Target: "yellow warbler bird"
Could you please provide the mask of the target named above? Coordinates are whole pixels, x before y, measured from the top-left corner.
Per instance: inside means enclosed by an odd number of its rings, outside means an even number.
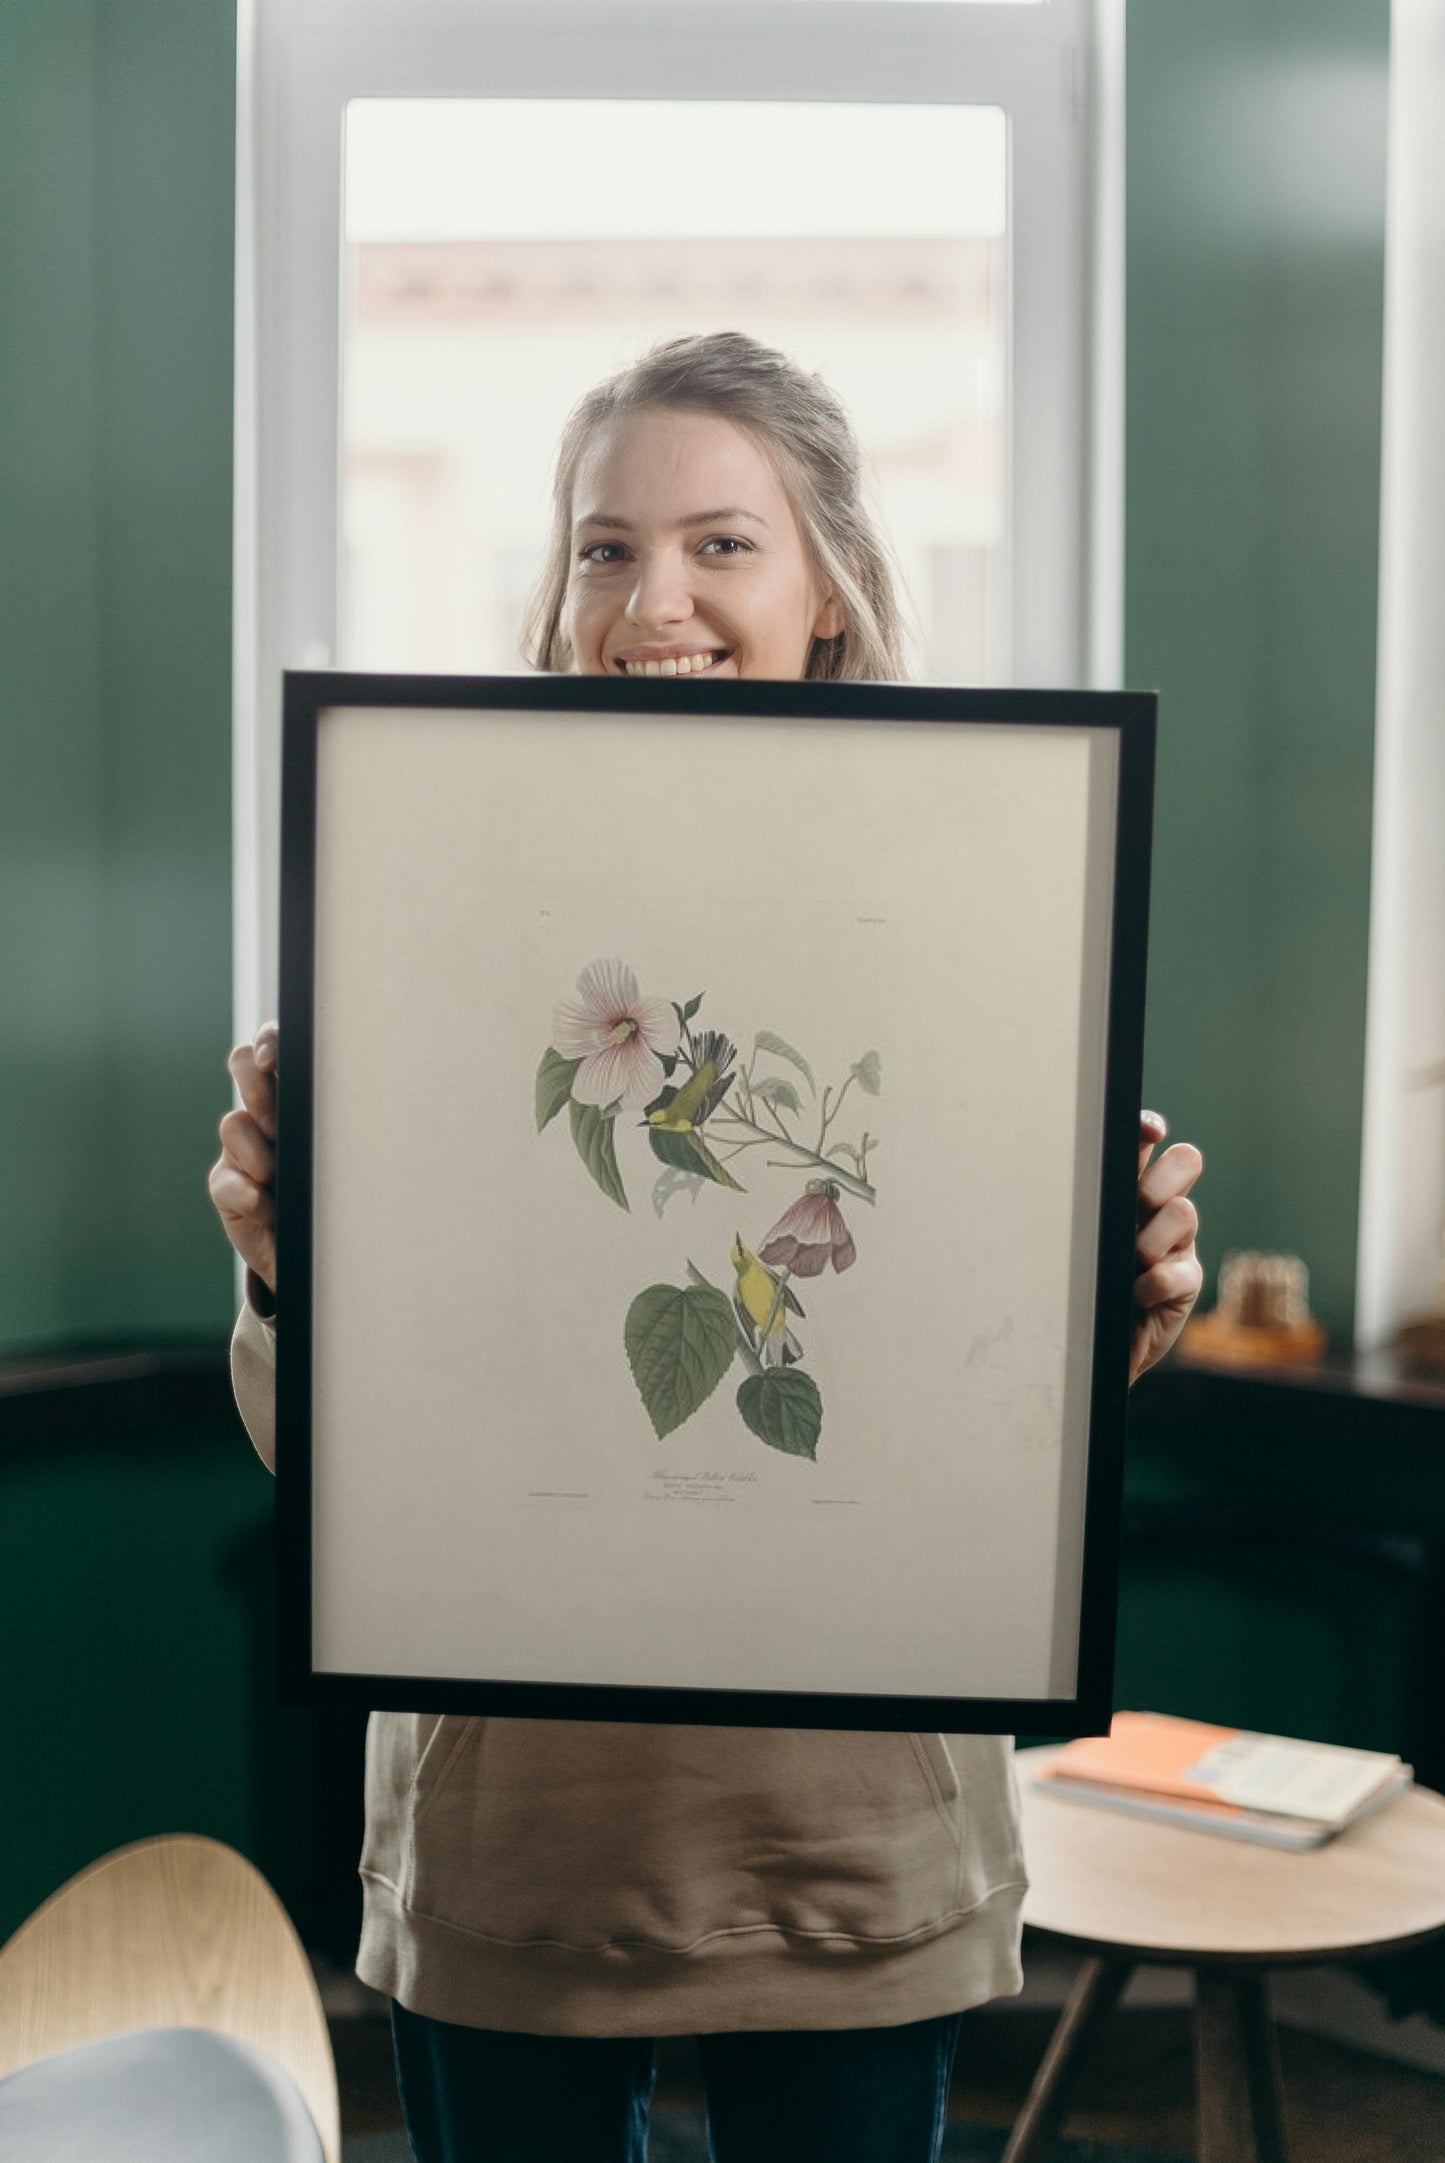
[[[783,1275],[772,1271],[736,1234],[730,1257],[737,1277],[734,1304],[758,1341],[759,1355],[764,1364],[776,1366],[794,1362],[801,1358],[801,1348],[786,1320],[790,1312],[801,1317],[805,1313]]]
[[[697,1122],[695,1117],[717,1079],[716,1064],[710,1060],[704,1062],[682,1087],[647,1113],[647,1122],[655,1128],[670,1132],[690,1133]]]
[[[647,1111],[647,1122],[655,1128],[674,1133],[689,1133],[703,1122],[720,1101],[730,1084],[735,1048],[719,1031],[707,1031],[700,1035],[695,1046],[696,1062],[693,1072],[679,1089],[664,1091],[662,1097]]]

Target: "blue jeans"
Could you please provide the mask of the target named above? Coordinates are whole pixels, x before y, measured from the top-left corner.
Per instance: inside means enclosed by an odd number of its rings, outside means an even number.
[[[643,2163],[656,2060],[653,2039],[548,2037],[482,2030],[435,2021],[392,2003],[397,2082],[416,2163]],[[950,2072],[962,2015],[902,2026],[861,2030],[725,2033],[697,2038],[714,2163],[936,2163],[942,2143]]]

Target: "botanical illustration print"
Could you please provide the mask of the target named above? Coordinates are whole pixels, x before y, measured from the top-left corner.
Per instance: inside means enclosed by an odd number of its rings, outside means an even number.
[[[566,1108],[576,1151],[598,1188],[624,1211],[631,1209],[617,1146],[637,1154],[644,1134],[655,1168],[650,1202],[659,1218],[680,1195],[694,1207],[715,1188],[744,1198],[763,1178],[777,1197],[786,1177],[791,1198],[761,1233],[746,1239],[739,1225],[765,1219],[751,1199],[731,1203],[731,1237],[713,1194],[707,1214],[713,1277],[688,1259],[686,1283],[648,1285],[631,1301],[624,1324],[624,1351],[644,1405],[659,1439],[679,1427],[712,1395],[736,1360],[745,1371],[734,1400],[745,1427],[769,1448],[815,1461],[823,1423],[821,1392],[805,1363],[809,1317],[793,1284],[851,1268],[858,1254],[842,1203],[877,1204],[868,1161],[878,1139],[858,1123],[862,1098],[881,1094],[881,1061],[877,1051],[866,1051],[839,1082],[819,1086],[807,1057],[769,1029],[756,1032],[747,1060],[721,1030],[697,1025],[705,994],[680,1002],[642,994],[635,971],[620,959],[590,963],[553,1013],[552,1038],[536,1071],[535,1108],[539,1134]],[[847,1120],[839,1117],[855,1088]]]

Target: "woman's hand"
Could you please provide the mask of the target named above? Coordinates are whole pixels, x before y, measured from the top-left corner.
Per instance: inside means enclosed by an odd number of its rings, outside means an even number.
[[[1141,1113],[1140,1132],[1135,1297],[1136,1312],[1129,1372],[1130,1384],[1162,1358],[1178,1337],[1202,1288],[1203,1274],[1195,1249],[1198,1213],[1187,1195],[1203,1169],[1202,1153],[1190,1143],[1175,1144],[1151,1165],[1153,1147],[1167,1135],[1167,1122],[1156,1112]]]
[[[274,1193],[276,1097],[279,1034],[276,1022],[267,1022],[260,1027],[253,1042],[233,1048],[226,1064],[240,1094],[243,1108],[228,1111],[219,1122],[221,1153],[209,1174],[209,1192],[228,1239],[244,1262],[274,1296],[276,1284],[276,1254]]]

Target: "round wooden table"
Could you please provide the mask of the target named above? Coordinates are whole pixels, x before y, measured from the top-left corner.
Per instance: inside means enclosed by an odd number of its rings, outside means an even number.
[[[1033,1786],[1033,1776],[1055,1753],[1046,1747],[1017,1753],[1029,1887],[1022,1919],[1087,1955],[1005,2152],[1004,2163],[1037,2163],[1063,2122],[1072,2081],[1092,2032],[1117,2002],[1134,1966],[1151,1962],[1195,1969],[1199,2163],[1287,2163],[1277,2046],[1268,2005],[1267,1972],[1270,1967],[1376,1958],[1445,1934],[1445,1797],[1415,1786],[1317,1850],[1288,1851],[1155,1822],[1050,1795]]]

